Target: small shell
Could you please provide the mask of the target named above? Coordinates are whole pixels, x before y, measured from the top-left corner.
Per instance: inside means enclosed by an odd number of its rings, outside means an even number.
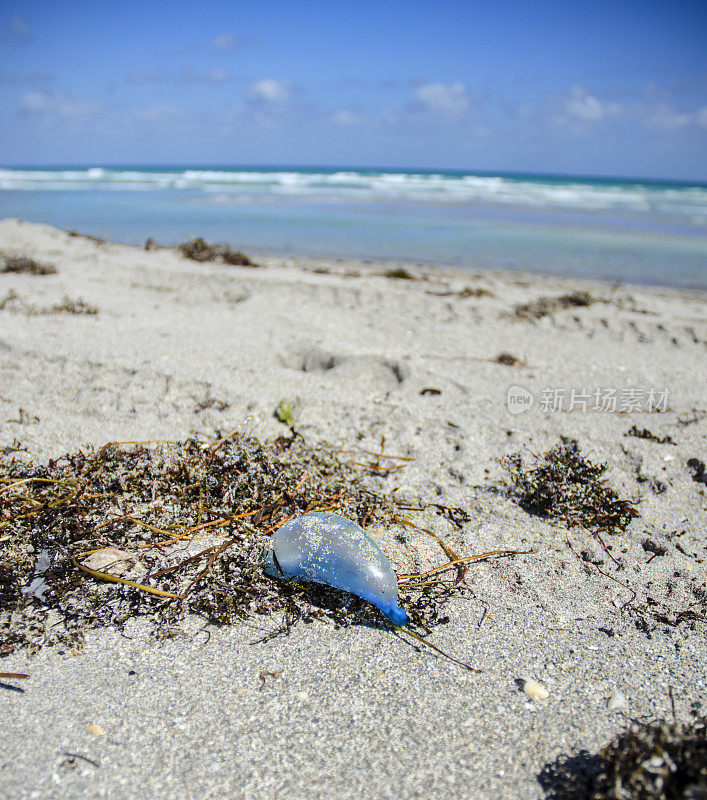
[[[614,689],[607,699],[607,709],[612,711],[627,709],[628,703],[626,696],[619,690]]]
[[[101,725],[96,723],[92,723],[87,728],[87,732],[96,735],[104,735],[105,731]]]
[[[527,697],[533,700],[546,700],[549,696],[549,692],[542,684],[530,678],[523,681],[523,690]]]
[[[397,604],[397,579],[386,556],[360,526],[350,520],[331,513],[313,512],[288,521],[275,532],[267,558],[267,573],[288,578],[300,578],[329,585],[356,595],[376,605],[385,616],[397,625],[406,625],[409,620],[407,613]]]

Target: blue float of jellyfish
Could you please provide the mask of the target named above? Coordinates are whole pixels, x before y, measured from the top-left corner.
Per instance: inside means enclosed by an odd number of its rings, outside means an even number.
[[[410,622],[407,614],[397,603],[397,578],[386,556],[360,526],[349,519],[330,513],[312,512],[288,521],[273,534],[271,545],[267,553],[267,573],[287,578],[299,578],[321,583],[352,593],[374,604],[390,620],[399,627]]]

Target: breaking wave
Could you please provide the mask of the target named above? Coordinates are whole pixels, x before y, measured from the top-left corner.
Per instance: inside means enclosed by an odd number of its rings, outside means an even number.
[[[263,199],[291,196],[326,201],[355,202],[400,201],[413,203],[505,205],[538,209],[566,209],[589,212],[610,211],[665,216],[694,225],[707,224],[707,187],[699,184],[689,185],[648,182],[517,176],[490,176],[451,172],[417,172],[361,170],[175,169],[90,167],[73,169],[0,169],[0,190],[49,191],[93,190],[122,191],[188,191],[219,195],[219,199]]]

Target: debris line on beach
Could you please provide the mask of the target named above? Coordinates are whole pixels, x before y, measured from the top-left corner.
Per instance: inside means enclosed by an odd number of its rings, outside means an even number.
[[[58,273],[55,266],[51,264],[39,262],[27,256],[19,255],[9,255],[0,251],[0,274],[17,273],[21,273],[39,276],[44,276]]]
[[[558,311],[574,308],[586,308],[599,301],[587,291],[575,291],[555,297],[548,297],[542,296],[531,302],[522,304],[515,304],[512,316],[528,321],[534,322]]]
[[[215,245],[207,243],[204,239],[198,237],[177,246],[178,252],[185,258],[200,262],[215,262],[244,267],[257,267],[258,265],[252,262],[250,258],[239,251],[235,251],[226,245]]]

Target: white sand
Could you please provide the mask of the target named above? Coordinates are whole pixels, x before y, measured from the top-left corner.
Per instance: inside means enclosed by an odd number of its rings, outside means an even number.
[[[377,450],[384,436],[386,451],[415,459],[378,483],[379,490],[464,508],[473,518],[461,533],[430,511],[417,517],[467,555],[500,548],[532,548],[534,555],[473,565],[468,579],[476,599],[452,602],[450,624],[435,629],[432,640],[484,671],[476,677],[379,629],[300,626],[289,636],[253,645],[275,620],[155,643],[138,623],[127,639],[112,631],[93,632],[81,655],[61,656],[48,647],[31,659],[18,652],[0,661],[1,671],[30,671],[25,694],[1,691],[0,797],[486,798],[544,796],[537,774],[560,753],[603,746],[627,722],[620,712],[607,710],[606,700],[614,689],[627,695],[630,716],[670,715],[670,686],[681,718],[707,701],[707,625],[690,621],[673,628],[648,617],[648,633],[623,606],[632,594],[571,552],[565,529],[530,516],[494,488],[504,474],[497,459],[518,449],[543,453],[563,435],[577,438],[585,454],[609,465],[609,479],[622,496],[640,498],[640,517],[609,543],[622,566],[618,569],[591,534],[575,529],[568,534],[576,550],[637,592],[637,607],[652,597],[669,616],[689,607],[704,613],[707,550],[705,486],[692,480],[686,461],[705,457],[705,420],[683,427],[675,423],[694,408],[705,409],[705,294],[664,288],[619,287],[518,274],[409,269],[422,281],[387,279],[380,265],[260,258],[260,270],[190,262],[168,250],[153,252],[74,237],[49,227],[8,220],[0,222],[0,250],[56,264],[57,276],[0,275],[0,307],[11,290],[17,293],[0,314],[0,446],[19,438],[38,460],[113,440],[177,438],[243,426],[263,439],[283,432],[271,412],[284,395],[297,401],[300,431],[309,439]],[[665,414],[542,411],[542,389],[631,389],[669,391]],[[508,316],[515,304],[586,289],[603,302],[561,311],[533,323]],[[427,536],[403,549],[381,531],[380,540],[399,570],[430,567],[447,559]],[[80,298],[99,309],[96,316],[28,313],[63,301]],[[536,397],[532,410],[513,416],[505,405],[510,386],[525,387]],[[549,699],[531,703],[514,681],[527,674],[547,686]],[[674,438],[677,447],[623,436],[632,425]],[[65,768],[63,751],[82,754],[101,764]],[[489,362],[502,351],[514,354],[528,365],[511,367]],[[463,298],[451,293],[468,287],[487,289],[493,296]],[[196,411],[208,397],[226,401],[228,409]],[[261,670],[282,673],[259,691]],[[643,547],[648,540],[666,550],[659,557]],[[666,484],[664,493],[652,491],[651,478]],[[101,725],[105,734],[88,733],[91,723]]]

